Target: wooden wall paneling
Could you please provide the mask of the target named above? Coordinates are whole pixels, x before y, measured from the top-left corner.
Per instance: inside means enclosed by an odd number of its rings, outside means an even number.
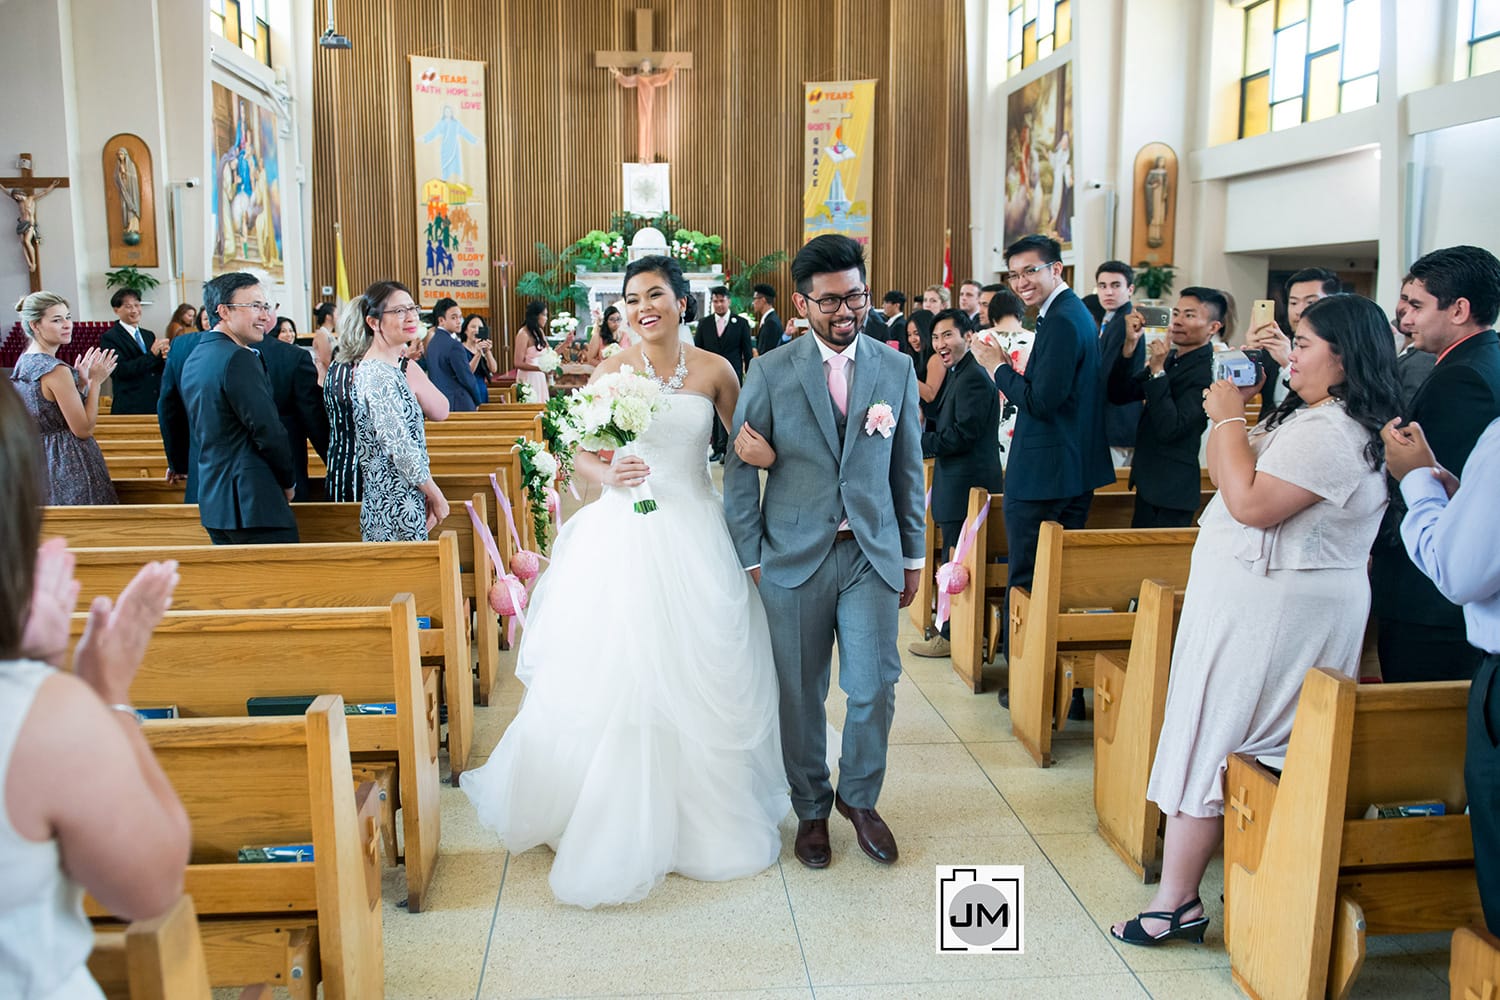
[[[877,79],[876,166],[871,285],[877,296],[893,286],[912,294],[940,276],[944,229],[952,230],[955,281],[970,274],[963,8],[958,0],[775,0],[752,4],[723,0],[450,0],[422,4],[364,0],[335,0],[336,20],[355,42],[353,51],[314,53],[313,285],[334,284],[334,221],[343,222],[345,258],[354,291],[383,276],[414,283],[416,237],[407,54],[480,59],[487,63],[491,251],[512,258],[509,286],[538,263],[534,242],[558,248],[607,221],[621,201],[619,164],[635,151],[635,99],[593,66],[593,51],[633,47],[635,9],[654,10],[658,45],[693,51],[696,64],[656,98],[658,149],[673,165],[674,209],[687,225],[723,235],[726,252],[752,260],[777,248],[794,253],[801,239],[803,82],[824,79]],[[498,275],[492,273],[492,324],[501,353],[509,354],[510,331],[499,331]],[[794,316],[788,268],[772,278],[784,317]],[[525,305],[512,295],[509,305],[512,331]],[[312,12],[317,31],[323,27],[322,10]]]

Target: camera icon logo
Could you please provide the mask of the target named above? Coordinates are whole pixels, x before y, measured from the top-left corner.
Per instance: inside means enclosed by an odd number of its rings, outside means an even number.
[[[940,865],[936,869],[937,891],[937,952],[941,954],[1024,954],[1024,866],[1007,865],[954,866]]]

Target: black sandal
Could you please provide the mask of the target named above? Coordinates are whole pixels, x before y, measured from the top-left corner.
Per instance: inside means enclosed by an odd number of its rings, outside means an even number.
[[[1188,911],[1203,904],[1197,896],[1174,911],[1145,911],[1126,923],[1123,934],[1116,934],[1111,927],[1110,935],[1123,942],[1140,946],[1157,946],[1176,939],[1183,939],[1198,943],[1203,942],[1209,918],[1205,915],[1184,923],[1181,918]],[[1160,934],[1153,936],[1145,932],[1141,922],[1143,918],[1169,921],[1169,927]]]

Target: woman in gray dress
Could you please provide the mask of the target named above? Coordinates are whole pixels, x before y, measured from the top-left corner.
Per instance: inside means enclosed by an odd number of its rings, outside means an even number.
[[[1284,754],[1303,677],[1313,667],[1328,667],[1356,677],[1371,595],[1365,565],[1387,501],[1380,427],[1398,412],[1395,354],[1385,315],[1375,303],[1354,295],[1334,295],[1309,307],[1299,322],[1290,359],[1290,394],[1262,424],[1246,432],[1244,401],[1260,391],[1261,385],[1240,389],[1223,380],[1205,390],[1205,408],[1211,420],[1206,461],[1218,493],[1201,517],[1171,667],[1165,716],[1147,794],[1167,818],[1161,882],[1146,911],[1111,928],[1115,937],[1130,944],[1155,945],[1178,938],[1201,942],[1208,924],[1198,886],[1223,833],[1222,773],[1229,753]]]
[[[71,368],[58,357],[59,349],[71,342],[73,326],[68,301],[54,293],[43,291],[27,295],[17,304],[23,326],[31,342],[11,373],[11,380],[39,428],[45,460],[47,504],[58,505],[98,505],[118,502],[102,452],[92,435],[97,422],[101,387],[116,367],[115,352],[90,347]]]
[[[431,528],[449,515],[449,505],[431,475],[426,449],[423,412],[401,369],[405,347],[420,331],[419,311],[406,287],[396,282],[376,282],[349,306],[359,311],[369,342],[362,359],[353,372],[353,409],[356,451],[362,484],[361,531],[364,541],[425,541]]]

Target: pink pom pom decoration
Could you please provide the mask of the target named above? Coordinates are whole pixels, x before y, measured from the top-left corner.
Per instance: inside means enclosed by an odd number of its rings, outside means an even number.
[[[553,487],[549,486],[545,488],[545,496],[546,508],[549,513],[557,513],[560,508],[560,497],[557,491]]]
[[[508,574],[499,579],[490,589],[488,597],[491,608],[500,616],[511,617],[525,610],[528,604],[528,596],[520,580]]]
[[[513,554],[510,560],[510,569],[512,574],[524,582],[528,582],[538,575],[540,567],[540,560],[537,553],[527,550],[520,550]]]
[[[969,584],[969,574],[967,568],[961,563],[950,562],[942,565],[937,572],[937,582],[944,592],[951,595],[959,594],[965,591]]]

